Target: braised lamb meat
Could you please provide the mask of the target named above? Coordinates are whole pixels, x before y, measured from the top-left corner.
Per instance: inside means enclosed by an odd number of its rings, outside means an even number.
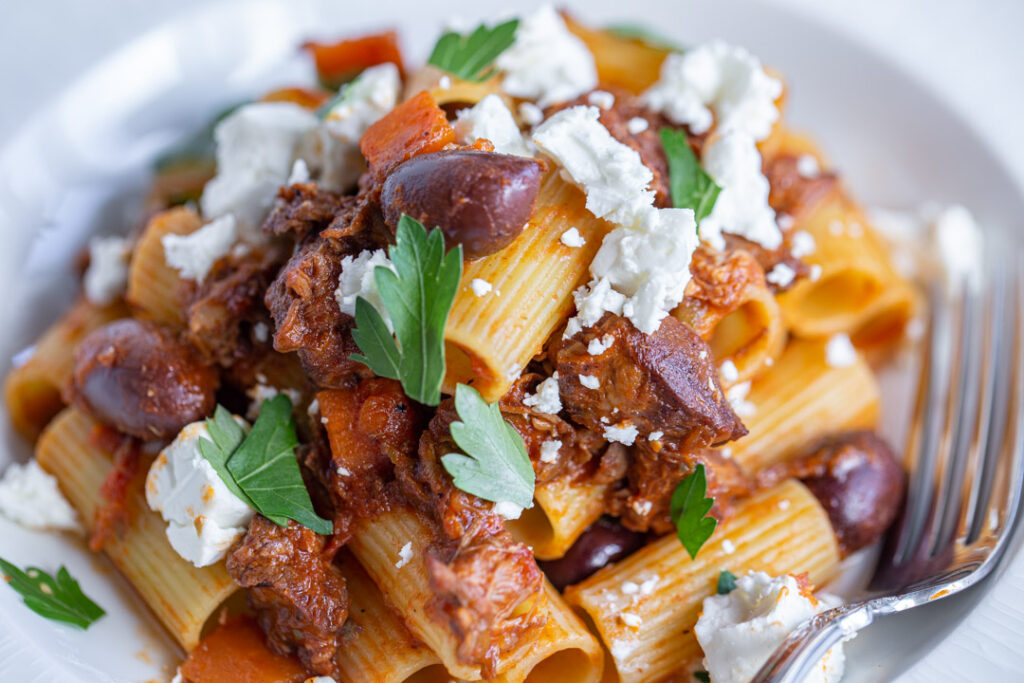
[[[574,421],[600,434],[609,425],[634,425],[643,439],[652,432],[662,432],[662,441],[683,451],[726,442],[743,436],[747,431],[733,411],[720,386],[709,347],[693,329],[670,316],[664,319],[657,331],[649,335],[641,333],[626,318],[608,313],[595,325],[580,332],[562,344],[557,354],[561,401]],[[600,356],[588,353],[588,342],[601,339],[610,336],[611,344]],[[599,385],[596,390],[583,386],[580,376],[595,377]]]
[[[260,515],[256,514],[243,541],[227,556],[227,571],[240,586],[249,588],[248,599],[272,649],[279,654],[297,653],[308,670],[324,675],[334,674],[334,658],[337,652],[340,631],[347,617],[348,601],[344,577],[324,552],[326,539],[292,521],[288,527],[281,527]]]

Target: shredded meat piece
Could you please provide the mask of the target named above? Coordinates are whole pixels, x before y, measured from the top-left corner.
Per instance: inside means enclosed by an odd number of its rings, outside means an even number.
[[[342,215],[356,202],[356,198],[319,188],[314,182],[281,188],[278,195],[278,203],[263,225],[263,230],[274,235],[289,236],[300,242],[311,233],[318,233],[333,222],[335,216]]]
[[[457,656],[470,666],[481,665],[484,678],[493,676],[500,656],[521,643],[524,634],[543,625],[543,577],[529,548],[514,541],[505,529],[502,519],[491,510],[492,504],[455,488],[440,462],[441,455],[457,449],[450,436],[449,426],[457,417],[452,399],[442,402],[421,439],[417,456],[398,457],[395,462],[399,487],[405,498],[439,524],[441,541],[432,547],[426,559],[432,588],[436,593],[434,607],[437,618],[447,621],[459,638]]]
[[[762,289],[765,285],[764,273],[754,257],[749,252],[741,250],[722,252],[702,243],[694,253],[690,265],[691,279],[686,288],[684,298],[681,305],[684,319],[704,340],[710,340],[715,328],[721,320],[738,309],[751,293]]]
[[[254,348],[261,342],[253,336],[253,327],[260,323],[267,325],[270,321],[263,301],[267,289],[285,260],[286,254],[280,246],[273,245],[267,248],[248,253],[239,258],[232,256],[226,264],[220,267],[196,289],[187,313],[187,328],[185,337],[207,361],[227,367],[252,355]]]
[[[663,431],[662,442],[683,450],[700,448],[738,438],[747,432],[722,392],[710,349],[693,329],[670,316],[664,319],[656,332],[647,336],[638,330],[625,318],[608,313],[595,325],[582,331],[563,343],[557,354],[561,401],[574,421],[601,434],[607,425],[636,426],[641,438],[654,431]],[[614,341],[604,353],[595,356],[587,353],[588,342],[610,334]],[[580,381],[580,375],[595,377],[600,385],[597,389],[586,388]]]
[[[348,602],[344,578],[325,553],[325,539],[293,521],[286,527],[281,527],[260,515],[255,516],[243,541],[227,557],[227,571],[239,585],[249,588],[248,599],[261,627],[267,635],[270,648],[280,654],[297,653],[307,669],[321,675],[333,675],[341,628],[347,618]]]
[[[790,289],[799,279],[809,276],[810,268],[801,260],[793,256],[790,250],[791,246],[792,229],[783,233],[783,242],[779,247],[769,250],[757,243],[733,234],[725,233],[726,250],[733,253],[740,252],[745,252],[751,255],[761,267],[765,274],[771,273],[776,266],[782,264],[788,267],[794,271],[794,278],[784,286],[768,280],[767,285],[772,292],[777,294]]]
[[[113,463],[100,488],[100,494],[105,503],[96,510],[89,537],[89,547],[94,552],[99,552],[110,538],[125,521],[125,505],[129,486],[139,470],[140,452],[140,444],[138,440],[130,436],[118,433],[107,427],[101,426],[90,436],[95,445],[105,451],[113,452]]]
[[[770,184],[769,204],[778,213],[787,214],[795,219],[812,209],[834,189],[838,186],[838,179],[835,173],[823,173],[810,177],[802,176],[798,171],[799,155],[780,155],[766,162],[764,172]]]

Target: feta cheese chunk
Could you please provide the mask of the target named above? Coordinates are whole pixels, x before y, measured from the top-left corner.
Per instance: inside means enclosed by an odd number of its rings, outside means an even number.
[[[295,159],[301,157],[309,160],[315,157],[313,150],[320,123],[316,115],[300,106],[286,102],[256,102],[241,107],[218,124],[214,133],[217,149],[217,175],[206,185],[201,200],[202,213],[209,220],[233,213],[238,223],[239,232],[250,241],[260,238],[260,228],[276,197],[278,188],[287,182]]]
[[[775,102],[782,92],[782,82],[767,75],[758,59],[743,48],[717,40],[680,53],[670,54],[662,64],[659,81],[643,94],[643,100],[650,108],[663,113],[675,123],[689,126],[692,133],[701,134],[711,129],[713,122],[719,134],[733,128],[752,136],[756,142],[766,138],[779,115]]]
[[[83,278],[83,286],[86,297],[91,302],[98,305],[107,305],[124,294],[128,279],[128,262],[130,255],[130,242],[125,237],[97,237],[89,241],[89,264]]]
[[[563,232],[560,238],[561,243],[571,248],[578,248],[584,246],[586,242],[576,227],[572,227]]]
[[[570,100],[597,86],[597,72],[593,56],[582,40],[569,31],[561,17],[551,5],[544,5],[531,15],[521,20],[517,28],[514,43],[497,57],[494,64],[504,75],[502,86],[507,93],[517,97],[535,100],[543,108],[555,103]]]
[[[531,102],[523,102],[518,107],[519,116],[523,123],[530,127],[535,126],[544,120],[544,114],[542,109]]]
[[[531,395],[526,395],[523,399],[523,404],[528,407],[532,407],[536,412],[546,414],[556,414],[562,410],[562,405],[560,399],[558,379],[558,374],[556,370],[549,378],[544,380],[539,384],[535,393]]]
[[[221,560],[228,550],[246,531],[254,512],[226,486],[212,466],[200,452],[200,439],[211,440],[205,421],[188,424],[167,447],[162,450],[149,470],[145,487],[146,499],[150,508],[159,513],[167,523],[166,534],[171,545],[179,555],[197,567],[207,566]],[[236,420],[246,431],[249,424],[236,416]]]
[[[396,568],[400,569],[406,565],[412,558],[414,554],[412,548],[412,542],[406,542],[399,551],[399,558],[395,563]]]
[[[826,364],[831,367],[838,368],[847,367],[853,365],[857,360],[857,352],[848,335],[844,333],[839,333],[832,336],[827,342],[825,347],[826,359]]]
[[[178,271],[182,278],[202,282],[219,259],[227,255],[238,238],[235,218],[229,214],[214,220],[192,233],[184,235],[166,234],[161,239],[167,264]]]
[[[796,627],[819,612],[837,606],[830,600],[819,600],[804,590],[793,576],[772,577],[763,572],[752,572],[736,580],[736,588],[728,594],[711,596],[704,599],[702,613],[693,630],[705,655],[704,665],[714,683],[744,683],[749,682],[775,650]],[[841,644],[826,652],[819,665],[812,669],[805,683],[837,683],[843,675],[845,662]]]
[[[586,195],[586,208],[598,218],[605,218],[617,224],[633,224],[644,210],[652,205],[655,193],[648,188],[654,175],[642,161],[638,152],[616,140],[599,120],[600,111],[595,107],[580,105],[563,110],[553,115],[536,128],[533,134],[533,142],[560,165],[570,180],[582,188]]]
[[[596,376],[588,375],[581,375],[578,376],[579,383],[584,387],[593,390],[599,389],[600,385],[600,380]]]
[[[293,165],[289,176],[286,182],[288,186],[299,184],[309,183],[311,179],[311,174],[307,163],[302,159],[296,159]]]
[[[473,107],[459,111],[453,127],[457,140],[463,144],[471,144],[481,139],[486,139],[494,145],[495,152],[526,157],[532,156],[525,144],[521,133],[511,112],[498,95],[490,94],[485,97]]]
[[[627,131],[634,136],[647,130],[649,126],[649,122],[646,118],[640,117],[633,117],[627,121]]]
[[[762,172],[762,160],[752,136],[739,131],[731,131],[710,137],[703,148],[702,163],[704,169],[722,189],[718,196],[711,214],[702,221],[700,227],[701,238],[719,250],[724,249],[723,231],[741,236],[770,250],[779,247],[782,242],[782,236],[775,219],[775,211],[768,205],[769,182]]]
[[[496,514],[506,520],[511,520],[518,519],[521,515],[523,511],[522,507],[509,501],[500,501],[495,503],[492,509]]]
[[[628,446],[634,443],[638,435],[638,427],[627,422],[616,425],[609,425],[604,428],[603,435],[608,441],[621,443]]]
[[[546,440],[541,444],[539,460],[544,463],[552,463],[557,461],[562,444],[562,440]]]
[[[470,287],[476,297],[480,297],[484,296],[492,291],[492,285],[487,281],[480,278],[475,278],[470,282]]]
[[[377,289],[374,272],[379,265],[395,271],[383,248],[377,250],[364,250],[354,257],[348,255],[342,259],[342,269],[335,294],[335,298],[342,313],[354,316],[357,298],[362,297],[378,311],[389,331],[393,331],[392,320]]]
[[[29,529],[50,529],[80,531],[81,527],[76,512],[64,497],[59,489],[56,478],[44,470],[34,458],[23,464],[13,463],[7,467],[0,481],[0,515]]]
[[[795,270],[787,264],[780,262],[775,265],[771,271],[766,275],[766,281],[783,289],[792,283],[796,276]]]

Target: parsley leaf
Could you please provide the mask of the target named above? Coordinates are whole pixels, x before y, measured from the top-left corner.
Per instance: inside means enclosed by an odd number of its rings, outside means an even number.
[[[497,57],[514,43],[519,20],[514,19],[490,28],[481,23],[468,37],[455,32],[445,32],[437,42],[428,60],[429,64],[436,66],[464,80],[476,82],[484,81],[493,74],[492,64]]]
[[[660,134],[663,147],[668,161],[671,194],[674,208],[689,208],[693,210],[698,224],[711,213],[722,188],[705,172],[688,144],[686,134],[682,131],[669,128],[662,128]]]
[[[351,359],[364,364],[380,376],[399,380],[406,394],[418,402],[436,406],[440,401],[440,387],[445,374],[444,330],[462,274],[462,249],[461,244],[445,254],[443,233],[437,228],[428,233],[422,224],[404,214],[399,221],[395,243],[388,252],[395,271],[378,265],[374,273],[377,288],[393,324],[398,344],[388,331],[381,314],[365,300],[357,298],[355,316],[356,326],[351,333],[362,354],[352,354]]]
[[[460,383],[456,388],[455,407],[461,420],[451,423],[451,434],[456,443],[466,454],[450,453],[442,456],[442,464],[453,477],[455,486],[464,491],[493,502],[507,501],[525,509],[532,506],[535,482],[535,474],[522,437],[503,417],[497,403],[488,405],[476,389]]]
[[[698,670],[693,673],[694,678],[698,681],[700,681],[703,683],[710,683],[711,679],[709,673],[705,670]]]
[[[54,578],[37,567],[29,567],[24,571],[0,558],[0,569],[4,578],[13,589],[22,596],[24,604],[38,614],[48,619],[73,625],[85,629],[101,617],[105,615],[105,611],[85,595],[77,582],[70,575],[65,567],[61,566]]]
[[[670,505],[670,516],[676,527],[678,537],[691,557],[695,558],[699,550],[712,534],[717,526],[717,519],[706,516],[714,504],[714,499],[705,497],[707,484],[704,465],[699,463],[693,472],[685,477],[678,485],[673,493]]]
[[[628,23],[620,23],[606,26],[606,31],[618,37],[642,42],[651,47],[677,52],[685,52],[685,46],[643,25]]]
[[[232,476],[227,466],[228,461],[245,439],[245,432],[228,410],[218,404],[215,410],[214,417],[205,421],[211,439],[200,438],[199,443],[199,450],[202,455],[211,465],[231,492],[248,505],[255,508],[253,503]]]
[[[226,461],[226,469],[256,510],[278,525],[286,526],[290,518],[319,534],[328,535],[333,532],[333,523],[316,515],[301,475],[295,453],[298,444],[290,399],[285,394],[280,394],[263,402],[260,414],[248,435]]]
[[[736,587],[736,581],[737,577],[728,570],[721,570],[718,578],[717,589],[717,594],[724,595],[731,593]]]

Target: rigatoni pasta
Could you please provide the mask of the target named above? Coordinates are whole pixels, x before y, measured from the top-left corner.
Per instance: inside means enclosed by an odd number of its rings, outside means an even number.
[[[560,558],[585,530],[602,515],[605,509],[609,485],[573,481],[563,477],[538,485],[535,491],[535,507],[525,511],[519,519],[507,521],[506,526],[517,540],[530,546],[537,558],[545,560]]]
[[[136,316],[162,323],[183,325],[185,321],[184,303],[181,298],[183,283],[178,271],[168,265],[165,258],[162,240],[165,235],[187,235],[201,228],[201,219],[193,209],[186,207],[169,209],[154,216],[147,225],[136,247],[131,260],[126,300]]]

